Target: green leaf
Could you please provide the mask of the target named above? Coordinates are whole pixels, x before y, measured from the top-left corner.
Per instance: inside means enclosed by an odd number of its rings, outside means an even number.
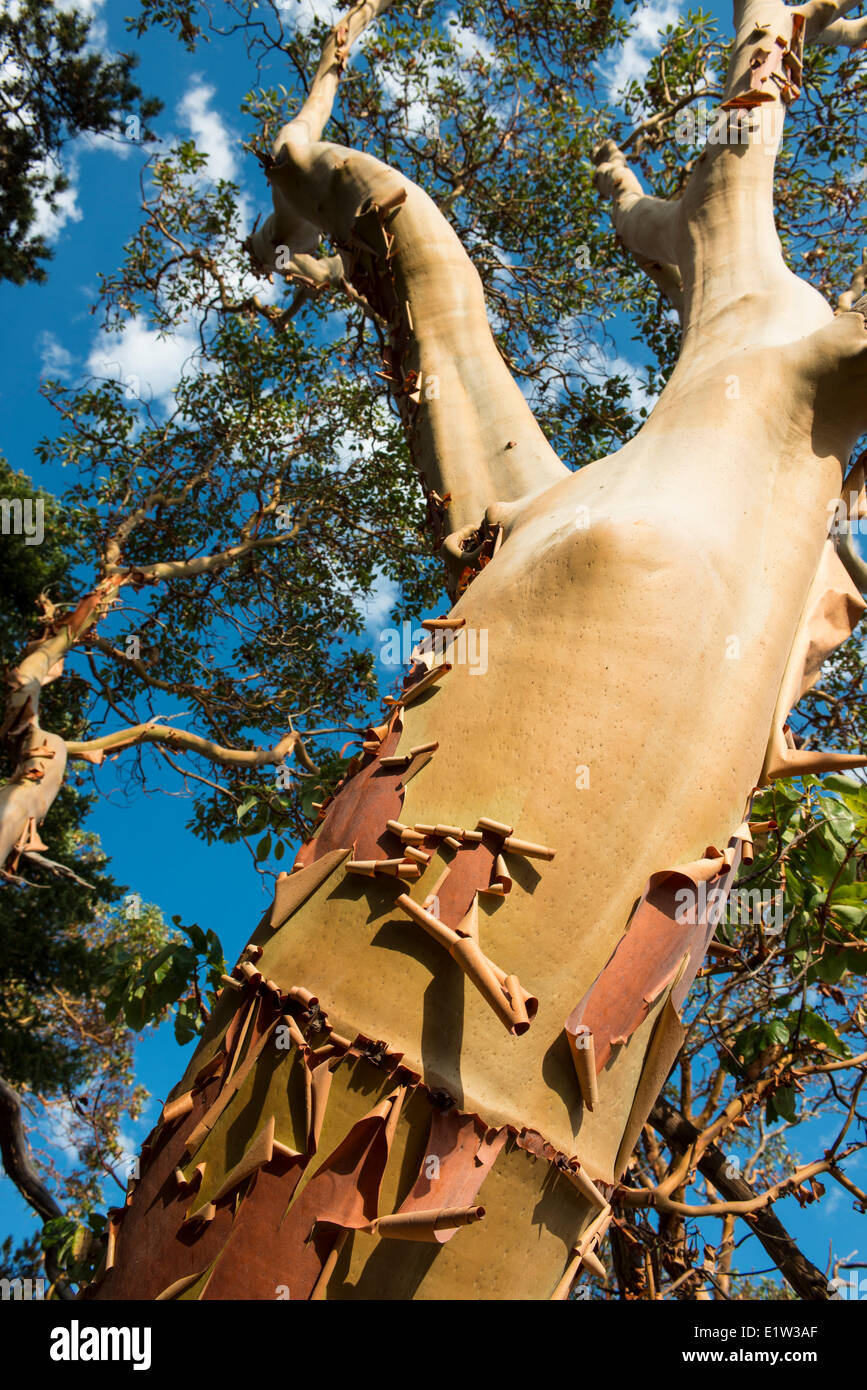
[[[768,1101],[767,1110],[768,1119],[772,1121],[777,1118],[793,1122],[797,1121],[797,1094],[793,1086],[783,1086],[778,1089]]]
[[[812,1010],[804,1009],[800,1024],[800,1035],[819,1043],[823,1044],[838,1056],[845,1057],[852,1055],[846,1044],[837,1034],[832,1026]],[[789,1016],[789,1021],[793,1035],[798,1021],[798,1014],[794,1013]]]
[[[764,1036],[763,1047],[788,1044],[790,1037],[790,1029],[788,1023],[781,1019],[774,1019],[762,1029]]]
[[[817,979],[829,984],[836,984],[848,968],[846,951],[826,948],[822,955],[813,961],[811,974]]]
[[[843,953],[846,959],[846,966],[849,971],[859,976],[863,976],[867,975],[867,946],[862,947],[849,947]]]
[[[805,778],[805,782],[809,781],[830,791],[846,794],[859,794],[864,791],[864,784],[853,778],[843,774],[831,773],[820,779]]]
[[[207,953],[208,946],[206,936],[198,924],[194,923],[184,929],[192,944],[196,952],[203,954]]]

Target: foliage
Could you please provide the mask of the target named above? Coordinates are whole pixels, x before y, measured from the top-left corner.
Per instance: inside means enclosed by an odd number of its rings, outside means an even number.
[[[146,124],[161,108],[159,101],[144,98],[131,78],[138,59],[126,53],[109,59],[93,46],[92,22],[81,10],[57,7],[48,0],[19,0],[0,9],[0,262],[0,280],[7,279],[18,285],[47,278],[43,263],[52,255],[39,225],[40,204],[52,210],[69,184],[59,158],[67,142],[84,133],[106,137],[144,139],[152,138]]]
[[[22,1097],[28,1129],[40,1146],[41,1169],[52,1181],[74,1227],[88,1212],[100,1223],[104,1181],[120,1160],[120,1130],[125,1119],[138,1117],[148,1093],[134,1082],[132,1033],[125,1024],[111,1022],[105,1005],[118,951],[162,949],[166,933],[159,911],[145,907],[139,919],[118,908],[124,891],[106,871],[107,862],[96,835],[85,827],[94,800],[67,779],[42,825],[55,862],[79,877],[61,877],[40,865],[23,860],[24,886],[5,885],[0,892],[0,1074]],[[48,492],[34,489],[26,475],[14,472],[0,456],[0,496],[42,501],[44,537],[40,545],[26,545],[24,536],[5,534],[0,545],[0,659],[7,670],[30,638],[42,601],[60,601],[73,582],[74,523]],[[73,679],[47,686],[42,707],[51,726],[69,738],[86,734],[85,688]],[[36,1246],[26,1240],[14,1255],[4,1245],[4,1258],[17,1276],[25,1277],[34,1265]],[[60,1157],[65,1141],[73,1142],[78,1157],[70,1168]]]
[[[143,314],[165,332],[196,322],[201,346],[177,385],[169,415],[139,394],[139,383],[98,380],[75,390],[52,382],[45,390],[63,418],[63,430],[39,449],[42,460],[74,467],[80,476],[67,492],[82,566],[121,561],[133,569],[161,559],[184,560],[263,540],[269,545],[193,582],[134,582],[134,597],[117,605],[86,658],[92,674],[91,718],[102,703],[134,724],[153,715],[170,693],[206,736],[229,748],[243,748],[254,737],[276,743],[289,727],[302,734],[314,758],[332,758],[334,738],[363,731],[376,688],[372,656],[362,649],[365,601],[382,585],[392,585],[415,611],[436,600],[439,582],[423,536],[424,515],[400,433],[370,375],[348,367],[363,320],[342,333],[335,311],[312,305],[313,342],[289,321],[276,334],[262,305],[246,290],[238,237],[237,193],[228,183],[205,188],[195,181],[199,160],[191,145],[182,145],[154,163],[154,194],[119,275],[106,278],[103,301],[109,327],[119,332],[131,316]],[[208,840],[238,837],[237,808],[253,788],[294,835],[304,832],[307,785],[301,768],[278,789],[272,768],[227,774],[219,786],[195,773],[193,827]],[[328,325],[337,341],[318,344],[314,332]],[[187,770],[166,752],[161,763],[185,777]],[[165,235],[178,243],[165,264]]]
[[[151,942],[138,941],[130,945],[115,943],[106,970],[108,993],[105,1006],[106,1019],[111,1022],[122,1012],[127,1025],[135,1031],[142,1031],[149,1023],[160,1023],[175,1004],[174,1029],[177,1042],[183,1046],[199,1034],[220,989],[220,978],[227,971],[222,948],[213,930],[204,931],[196,924],[181,929],[189,941],[175,935],[154,955]],[[199,982],[200,969],[204,972],[203,991]],[[171,919],[176,927],[180,927],[180,917]]]

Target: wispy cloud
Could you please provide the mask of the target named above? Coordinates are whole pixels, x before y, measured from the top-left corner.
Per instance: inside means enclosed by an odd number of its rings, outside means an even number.
[[[43,236],[49,244],[56,242],[67,223],[81,221],[82,212],[78,202],[78,166],[74,160],[69,160],[64,170],[69,186],[50,200],[47,195],[37,196],[34,200],[35,218],[30,231],[31,236]],[[42,163],[41,169],[50,179],[61,173],[61,165],[50,157]]]
[[[168,409],[172,402],[173,391],[183,373],[185,367],[200,345],[195,326],[190,325],[178,332],[162,337],[139,318],[128,321],[120,333],[110,335],[102,333],[97,337],[87,361],[87,370],[94,376],[118,380],[127,387],[130,398],[154,399]]]
[[[43,1111],[39,1127],[40,1132],[52,1150],[57,1151],[72,1161],[77,1161],[82,1140],[82,1129],[81,1122],[70,1103],[65,1101]]]
[[[468,63],[480,57],[486,64],[493,65],[496,61],[495,50],[486,40],[474,30],[460,23],[457,11],[451,11],[446,20],[446,33],[450,36],[456,47],[459,56],[463,62]]]
[[[661,46],[660,32],[670,24],[675,24],[680,16],[680,7],[676,0],[662,0],[662,3],[648,3],[636,9],[633,30],[620,49],[617,59],[607,78],[609,94],[613,100],[633,81],[640,81],[645,77],[653,57]]]
[[[237,141],[227,128],[218,112],[211,105],[216,90],[196,77],[178,105],[178,114],[191,133],[198,147],[208,158],[208,175],[213,180],[235,180],[237,173],[237,162],[235,153]]]
[[[330,3],[330,0],[277,0],[278,7],[283,18],[296,26],[301,32],[308,33],[317,19],[331,24],[335,24],[339,16],[346,7],[341,4]]]
[[[72,373],[75,358],[59,341],[51,331],[43,330],[38,336],[36,342],[40,357],[42,375],[59,380],[68,379]]]
[[[377,577],[369,593],[358,601],[358,607],[364,621],[366,634],[378,635],[379,631],[388,620],[399,596],[399,586],[395,581],[380,573]]]

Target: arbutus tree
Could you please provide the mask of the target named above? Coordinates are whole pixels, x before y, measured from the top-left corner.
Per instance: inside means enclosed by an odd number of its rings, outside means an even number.
[[[617,1211],[621,1287],[631,1293],[629,1209],[653,1204],[666,1217],[745,1215],[779,1253],[783,1236],[766,1218],[775,1198],[830,1173],[863,1198],[843,1168],[861,1080],[839,1138],[827,1153],[753,1196],[714,1145],[757,1097],[732,1097],[720,1121],[693,1127],[655,1100],[684,1042],[684,1008],[739,866],[753,862],[752,799],[758,787],[865,765],[862,754],[814,749],[787,725],[790,710],[864,611],[851,547],[829,541],[829,501],[864,486],[849,457],[864,427],[861,271],[835,313],[824,296],[786,267],[773,219],[773,171],[786,110],[802,88],[805,45],[861,42],[845,4],[738,4],[718,130],[669,201],[648,196],[612,140],[596,149],[597,179],[622,243],[672,301],[682,321],[678,360],[648,421],[620,450],[572,473],[548,444],[493,339],[478,274],[440,207],[394,166],[323,137],[350,47],[384,5],[358,5],[334,28],[302,109],[278,132],[268,169],[275,211],[248,243],[257,264],[303,279],[345,281],[369,308],[380,333],[382,364],[422,480],[455,601],[447,617],[429,621],[403,690],[365,742],[227,982],[203,1042],[148,1140],[125,1206],[111,1214],[105,1270],[90,1293],[110,1298],[566,1297],[580,1271],[605,1275],[596,1250]],[[758,1096],[796,1088],[805,1076],[863,1067],[863,1056],[791,1065],[812,1026],[802,1005],[780,1045],[790,1067],[756,1082]],[[755,830],[779,838],[772,865],[797,876],[796,839],[782,805]],[[697,1166],[725,1201],[688,1205],[676,1197]],[[789,1273],[805,1296],[824,1297],[819,1272],[789,1249]],[[624,1175],[639,1137],[657,1181],[639,1193]],[[856,868],[860,783],[834,782],[857,838],[844,863]],[[461,639],[486,632],[489,669],[477,680]],[[645,1128],[648,1118],[682,1159],[665,1167]],[[693,1266],[675,1229],[684,1281],[729,1275]],[[725,1039],[738,1068],[750,1062],[748,1040]],[[839,867],[825,888],[825,919],[844,874]],[[323,236],[334,255],[313,262]]]
[[[105,282],[111,328],[143,312],[165,333],[196,326],[204,383],[186,372],[167,420],[140,399],[135,379],[78,392],[49,387],[65,426],[45,454],[83,470],[70,496],[93,589],[113,562],[127,575],[116,599],[70,645],[63,677],[49,686],[49,728],[66,690],[89,701],[90,729],[76,736],[89,756],[117,756],[153,786],[155,765],[183,777],[196,798],[195,828],[209,838],[253,833],[262,870],[301,823],[314,785],[331,783],[341,764],[313,727],[341,721],[365,693],[370,665],[353,662],[333,681],[332,631],[353,621],[353,598],[379,569],[402,581],[408,612],[422,612],[434,593],[416,541],[419,516],[401,446],[377,399],[394,367],[369,350],[371,336],[388,333],[388,313],[346,274],[353,261],[281,248],[273,261],[293,292],[284,308],[242,273],[233,189],[197,180],[202,158],[188,145],[156,161],[154,191],[120,273]],[[816,1202],[829,1175],[863,1208],[851,1155],[863,1066],[864,867],[860,784],[778,780],[752,804],[756,862],[742,870],[743,895],[760,898],[746,913],[731,905],[681,1012],[687,1040],[611,1199],[610,1249],[593,1271],[594,1295],[664,1299],[771,1295],[737,1252],[752,1231],[796,1297],[825,1297],[841,1256],[821,1272],[801,1253],[772,1208],[782,1194]],[[594,54],[626,28],[603,10],[465,5],[439,29],[428,9],[381,13],[343,67],[332,124],[344,146],[369,146],[431,192],[478,267],[500,350],[570,468],[618,447],[642,416],[599,348],[607,315],[627,308],[666,378],[678,357],[677,312],[664,309],[656,288],[678,294],[677,278],[613,241],[587,155],[611,126],[593,95]],[[777,209],[787,257],[803,259],[818,289],[831,296],[860,244],[856,191],[846,179],[853,147],[863,138],[857,53],[830,64],[824,43],[803,53],[807,79],[777,152]],[[723,99],[726,50],[703,17],[691,15],[667,33],[643,83],[632,82],[623,103],[634,128],[619,144],[661,194],[682,197],[706,128],[710,148],[725,143],[706,106]],[[828,663],[791,725],[802,749],[861,746],[863,662],[853,638]],[[134,1028],[182,994],[191,949],[175,944],[152,960],[126,959],[110,993]],[[235,754],[296,725],[328,776],[302,778],[213,760],[214,747]],[[254,53],[283,59],[301,90],[312,43],[271,6],[253,16],[242,3],[233,9]],[[302,521],[294,540],[198,573],[183,567],[270,528],[278,517]],[[812,1171],[789,1150],[796,1121],[839,1111],[839,1131]],[[247,99],[263,153],[294,97],[259,89]],[[144,1255],[128,1256],[137,1229],[114,1213],[106,1266],[120,1257],[136,1291]],[[230,1182],[212,1208],[225,1233],[225,1207],[267,1192],[268,1170]],[[248,1092],[270,1078],[271,1054],[249,1063],[237,1142],[262,1118]],[[44,852],[29,844],[25,819],[6,868],[31,879]],[[353,1295],[345,1248],[316,1295]],[[338,1067],[329,1128],[305,1168],[310,1180],[341,1121]],[[157,15],[193,43],[192,10],[164,6]],[[182,1223],[180,1242],[207,1253],[207,1219]],[[289,1148],[299,1133],[297,1092],[292,1126],[275,1101],[276,1139]],[[327,304],[334,292],[349,296],[349,326],[340,337]],[[48,641],[77,602],[66,591],[44,625]],[[381,1252],[360,1288],[388,1298]],[[182,752],[159,737],[180,722],[198,730]],[[177,1013],[186,1036],[200,1009],[194,987]],[[389,1048],[385,1039],[355,1068],[358,1085]],[[586,498],[575,505],[575,530],[592,531],[593,510]],[[408,1252],[407,1294],[431,1250]],[[303,1023],[309,1045],[325,1037],[317,1011]],[[589,782],[576,797],[598,789],[586,758],[571,775]],[[450,966],[432,954],[424,994]],[[263,518],[257,510],[277,481],[282,501]],[[835,538],[859,579],[857,557],[837,524]],[[578,627],[560,664],[568,675],[582,634]],[[487,1217],[445,1246],[479,1240]],[[467,656],[493,634],[468,627]],[[264,1298],[304,1293],[264,1280]],[[378,1211],[396,1208],[388,1171]],[[422,1042],[439,1027],[428,1000]],[[85,1278],[94,1254],[67,1271],[72,1280]],[[246,1062],[249,1026],[228,1072]],[[671,882],[676,907],[696,884]],[[197,1298],[204,1282],[182,1283],[174,1293]],[[373,949],[407,949],[386,931]],[[419,101],[437,118],[417,130]],[[246,1269],[239,1224],[232,1256]],[[91,748],[102,724],[114,746]],[[284,1211],[293,1179],[271,1201]],[[220,1151],[210,1177],[229,1177]],[[310,1078],[328,1052],[314,1045]],[[155,562],[171,562],[161,579],[146,572]],[[480,567],[470,554],[459,587]],[[22,730],[8,740],[15,766]],[[583,1150],[577,1136],[559,1166]],[[502,863],[515,874],[514,840]],[[491,1202],[497,1165],[481,1196]],[[402,867],[411,881],[412,843]],[[824,113],[832,91],[836,124]]]

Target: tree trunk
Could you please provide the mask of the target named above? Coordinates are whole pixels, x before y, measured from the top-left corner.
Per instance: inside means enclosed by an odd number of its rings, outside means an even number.
[[[322,232],[335,242],[352,283],[390,324],[383,359],[444,539],[456,598],[447,650],[429,632],[398,700],[331,803],[227,984],[203,1042],[147,1144],[125,1208],[113,1216],[105,1271],[90,1294],[102,1298],[564,1298],[579,1270],[595,1270],[612,1194],[684,1036],[679,1014],[748,841],[750,793],[769,777],[866,761],[845,755],[797,754],[783,732],[790,706],[865,606],[826,538],[850,450],[864,425],[865,322],[858,311],[839,314],[784,266],[772,216],[773,167],[806,14],[772,3],[736,7],[737,36],[726,92],[731,142],[707,147],[677,204],[645,197],[615,146],[600,151],[600,188],[612,198],[619,237],[667,283],[682,284],[683,346],[678,364],[647,424],[621,451],[572,473],[554,457],[494,347],[476,274],[448,225],[424,193],[374,159],[320,141],[337,78],[328,48],[306,107],[277,139],[274,215],[252,243],[260,262],[311,251]],[[731,143],[747,120],[758,126],[750,144]]]

